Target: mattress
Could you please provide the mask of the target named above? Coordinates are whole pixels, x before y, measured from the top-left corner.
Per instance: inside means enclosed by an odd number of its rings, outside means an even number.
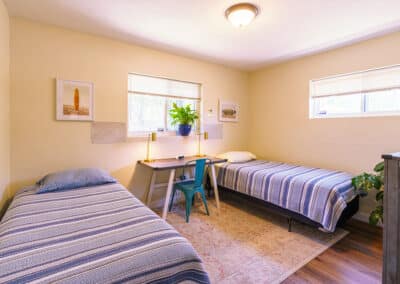
[[[220,186],[246,194],[271,203],[302,215],[320,224],[325,231],[333,232],[340,217],[348,202],[355,198],[356,195],[351,184],[351,175],[341,171],[335,171],[317,168],[313,168],[283,163],[260,160],[254,160],[244,163],[226,163],[217,165],[218,169],[218,176],[217,181]]]
[[[145,206],[120,184],[109,184],[100,186],[82,188],[65,191],[37,194],[32,187],[18,193],[0,223],[0,283],[48,283],[52,282],[67,283],[177,283],[181,282],[202,283],[209,283],[209,278],[198,255],[189,242],[172,227]]]

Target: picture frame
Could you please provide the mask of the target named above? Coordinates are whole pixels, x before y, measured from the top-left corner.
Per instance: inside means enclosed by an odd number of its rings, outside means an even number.
[[[72,80],[68,80],[56,79],[56,119],[64,121],[94,121],[94,84],[91,82]]]
[[[239,120],[239,111],[240,109],[238,104],[234,102],[220,100],[219,103],[219,121],[226,122],[238,122]]]

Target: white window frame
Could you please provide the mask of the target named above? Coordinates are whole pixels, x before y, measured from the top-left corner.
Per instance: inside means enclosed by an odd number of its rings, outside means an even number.
[[[156,78],[185,83],[195,84],[199,86],[199,98],[190,98],[182,96],[178,96],[146,92],[130,91],[128,87],[127,94],[127,100],[129,99],[129,95],[132,94],[145,95],[162,97],[169,98],[181,99],[190,100],[196,101],[196,109],[199,116],[198,123],[195,123],[194,127],[190,135],[194,135],[196,132],[200,131],[202,124],[202,115],[201,117],[202,111],[202,85],[201,83],[186,81],[159,76],[150,75],[139,73],[134,73],[130,72],[127,77],[129,81],[129,75],[135,75],[148,77],[152,78]],[[148,137],[146,136],[153,131],[129,131],[129,105],[127,102],[127,134],[128,138],[143,137]],[[158,136],[177,136],[176,131],[171,130],[163,131],[156,131]],[[166,110],[164,120],[164,125],[167,126],[168,111]],[[167,104],[165,106],[167,109]]]
[[[315,79],[309,80],[309,118],[312,119],[344,118],[361,117],[370,117],[393,116],[400,116],[400,110],[396,111],[387,111],[373,112],[367,111],[367,106],[366,97],[368,93],[378,92],[379,91],[400,90],[400,85],[393,86],[389,86],[385,88],[373,89],[357,92],[340,93],[327,95],[317,96],[313,96],[313,83],[318,81],[360,74],[381,70],[393,68],[400,68],[400,63],[395,65],[385,66],[383,67],[364,70],[355,72],[347,73]],[[361,94],[360,112],[356,113],[347,113],[333,114],[321,115],[317,113],[318,108],[317,105],[318,101],[314,98],[322,97],[351,95],[354,94]]]

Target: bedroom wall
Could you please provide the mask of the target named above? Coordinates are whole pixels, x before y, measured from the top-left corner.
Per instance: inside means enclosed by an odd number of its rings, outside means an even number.
[[[203,109],[213,108],[216,114],[219,98],[235,101],[241,105],[241,119],[239,123],[225,123],[223,127],[224,140],[207,140],[203,147],[207,153],[212,154],[231,149],[247,149],[246,129],[248,124],[246,119],[248,112],[248,74],[219,65],[208,63],[104,38],[17,18],[11,18],[11,84],[12,88],[11,115],[12,128],[11,133],[12,150],[11,155],[11,180],[13,193],[24,185],[30,184],[48,172],[78,167],[100,167],[109,171],[123,184],[129,187],[136,196],[143,199],[150,179],[149,171],[140,167],[136,167],[136,161],[145,157],[145,141],[140,139],[126,143],[100,145],[90,143],[90,122],[55,121],[55,78],[90,81],[95,83],[95,121],[125,122],[127,115],[127,77],[129,72],[140,73],[202,83],[203,87]],[[179,154],[194,154],[196,150],[195,140],[179,137],[160,138],[153,145],[154,157],[173,157]],[[217,123],[217,115],[204,117],[207,123]]]
[[[400,123],[400,116],[384,117],[355,118],[309,119],[309,80],[322,77],[400,63],[400,32],[392,34],[334,50],[268,67],[250,74],[250,118],[251,130],[249,144],[250,150],[265,158],[327,168],[344,170],[355,174],[365,171],[372,171],[373,166],[381,159],[381,153],[400,151],[400,134],[398,130]],[[373,198],[362,200],[360,218],[365,218],[374,204]]]
[[[0,0],[0,219],[3,211],[3,206],[8,198],[7,190],[9,185],[10,177],[10,98],[10,32],[8,12],[2,0]]]

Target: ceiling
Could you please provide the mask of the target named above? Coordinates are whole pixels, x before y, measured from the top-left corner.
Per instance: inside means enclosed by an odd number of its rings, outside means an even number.
[[[265,65],[341,46],[394,31],[400,30],[400,0],[248,0],[260,8],[261,12],[251,24],[244,28],[235,28],[224,18],[224,12],[230,5],[240,2],[231,0],[24,0],[5,0],[10,15],[23,17],[76,30],[105,36],[141,45],[210,61],[245,70],[253,70]]]

